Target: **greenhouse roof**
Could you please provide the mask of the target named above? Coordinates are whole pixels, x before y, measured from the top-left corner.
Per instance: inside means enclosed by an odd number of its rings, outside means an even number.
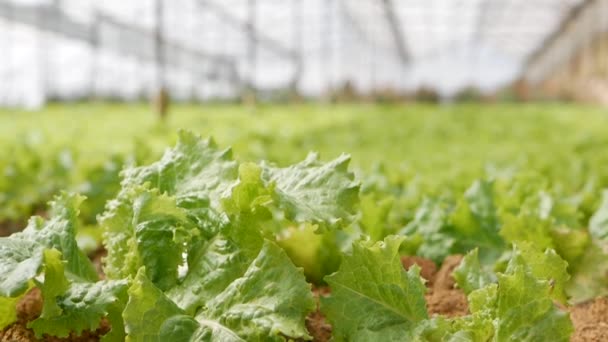
[[[131,99],[149,93],[158,81],[155,69],[155,34],[159,4],[162,11],[161,33],[167,65],[166,81],[177,98],[198,98],[231,97],[247,86],[264,91],[296,88],[305,94],[318,95],[349,82],[362,91],[373,89],[414,89],[424,86],[437,89],[441,94],[450,95],[466,86],[492,90],[514,80],[525,62],[554,33],[569,14],[585,1],[578,0],[271,0],[175,0],[162,2],[147,0],[4,0],[0,5],[0,45],[5,61],[0,67],[1,89],[0,103],[36,105],[52,97],[70,98],[93,94]]]

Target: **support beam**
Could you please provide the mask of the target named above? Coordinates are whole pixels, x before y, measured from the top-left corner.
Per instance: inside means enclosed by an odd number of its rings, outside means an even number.
[[[332,93],[333,91],[334,62],[334,15],[335,13],[334,0],[324,0],[323,15],[322,21],[323,23],[320,30],[321,35],[320,40],[321,44],[320,48],[321,54],[321,62],[322,66],[320,70],[321,74],[321,79],[325,79],[325,88],[324,86],[322,97],[326,97]]]
[[[155,63],[157,82],[157,89],[160,91],[165,88],[165,58],[164,35],[164,0],[155,0],[155,20],[154,37]]]
[[[153,62],[155,60],[154,33],[142,28],[136,28],[131,25],[101,14],[96,18],[96,24],[88,25],[75,20],[54,6],[43,5],[37,6],[27,6],[4,2],[0,2],[0,18],[10,21],[30,26],[42,31],[51,32],[64,38],[81,41],[93,46],[101,46],[105,49],[121,55],[132,56],[142,60]],[[222,75],[231,73],[234,69],[234,59],[228,56],[209,53],[201,50],[188,48],[177,42],[164,41],[166,66],[198,72],[202,70],[202,64],[206,62],[213,65],[212,71],[203,71],[205,77],[218,78],[218,74]],[[40,21],[36,18],[46,18]]]
[[[403,64],[408,64],[410,60],[410,53],[406,45],[405,36],[394,6],[392,0],[382,0],[382,3],[386,20],[391,30],[397,51],[400,58]]]
[[[167,116],[170,103],[170,96],[165,73],[165,67],[166,61],[165,56],[164,33],[164,0],[155,0],[155,18],[154,41],[156,81],[156,90],[154,95],[153,104],[156,112],[161,122],[165,121]]]
[[[473,42],[478,43],[483,41],[485,37],[484,36],[489,21],[493,17],[489,14],[496,8],[498,3],[491,0],[482,0],[482,2],[479,6],[479,11],[476,22],[475,27],[475,32],[473,35]]]
[[[564,31],[566,31],[571,21],[575,19],[593,0],[584,0],[572,8],[569,12],[563,19],[560,25],[550,34],[542,42],[535,51],[530,54],[526,61],[526,64],[533,62],[536,59],[542,54],[545,48],[551,45],[561,36]]]
[[[258,44],[263,47],[279,56],[290,59],[296,59],[297,57],[295,52],[285,47],[281,42],[277,41],[259,29],[250,27],[249,21],[242,21],[228,11],[224,6],[219,4],[214,1],[203,0],[199,0],[199,4],[200,4],[210,11],[211,11],[226,23],[244,32],[251,32],[253,33]]]
[[[303,41],[302,18],[302,1],[306,0],[291,0],[292,29],[294,50],[297,54],[297,56],[294,62],[294,72],[290,84],[290,91],[293,98],[297,97],[303,72]]]
[[[247,29],[247,56],[249,67],[249,89],[255,93],[257,70],[257,57],[258,41],[256,32],[257,32],[257,0],[247,0],[247,16],[248,18],[246,27]]]
[[[525,61],[522,70],[522,76],[528,81],[533,84],[541,82],[548,78],[555,70],[567,64],[583,47],[591,42],[594,36],[602,32],[608,32],[608,0],[585,0],[572,8],[554,32],[547,37],[539,47],[528,56]]]

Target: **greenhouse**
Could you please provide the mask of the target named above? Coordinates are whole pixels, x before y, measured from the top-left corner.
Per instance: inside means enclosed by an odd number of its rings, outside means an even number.
[[[0,0],[0,341],[400,341],[459,342],[512,341],[608,342],[608,0],[105,0]]]

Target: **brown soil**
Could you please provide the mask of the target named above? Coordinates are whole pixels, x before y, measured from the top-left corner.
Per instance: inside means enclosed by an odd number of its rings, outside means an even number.
[[[455,282],[452,276],[453,269],[458,266],[462,259],[462,255],[453,255],[446,258],[438,271],[433,261],[424,258],[407,256],[402,258],[402,263],[406,269],[415,264],[421,267],[421,276],[427,280],[426,286],[428,291],[425,295],[427,303],[427,309],[430,315],[442,315],[452,317],[466,315],[468,312],[468,305],[466,295],[459,289],[455,287]]]
[[[24,217],[16,220],[6,220],[0,221],[0,237],[5,237],[17,232],[22,231],[27,225],[29,215]],[[40,216],[44,218],[48,218],[48,213],[43,207],[37,206],[31,216]]]
[[[401,261],[403,266],[406,270],[415,264],[420,267],[420,273],[421,277],[427,281],[426,286],[431,286],[437,272],[437,266],[432,260],[421,257],[415,256],[402,256]]]
[[[12,220],[8,220],[0,222],[0,237],[5,237],[10,235],[15,232],[19,231],[23,229],[24,224],[20,222],[10,221]]]
[[[306,319],[306,326],[309,333],[313,338],[313,341],[318,342],[326,342],[330,340],[332,335],[332,329],[330,324],[326,322],[325,316],[320,312],[319,307],[319,298],[327,296],[330,294],[330,288],[326,286],[319,287],[313,287],[313,293],[317,307],[315,311],[308,315]]]
[[[98,248],[89,255],[89,258],[92,262],[100,278],[101,279],[105,279],[105,275],[103,271],[103,260],[107,255],[107,250],[102,246]]]
[[[444,290],[445,289],[435,290],[431,289],[425,296],[427,304],[427,309],[430,315],[440,315],[450,317],[464,316],[468,314],[468,304],[466,296],[460,289],[456,289]]]
[[[456,282],[452,276],[454,269],[461,263],[463,256],[461,255],[450,255],[444,260],[440,269],[437,273],[434,280],[434,290],[446,290],[455,289]]]
[[[571,342],[603,342],[608,341],[608,297],[602,297],[594,300],[579,304],[571,308],[570,309],[570,316],[575,327],[575,331],[571,338]]]

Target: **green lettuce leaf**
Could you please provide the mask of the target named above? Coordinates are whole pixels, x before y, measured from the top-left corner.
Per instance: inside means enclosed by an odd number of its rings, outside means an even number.
[[[589,220],[589,230],[592,236],[599,241],[606,242],[608,239],[608,188],[602,192],[602,197],[601,202],[597,210]]]
[[[468,296],[470,315],[452,319],[452,329],[468,331],[467,335],[476,336],[472,341],[487,341],[491,335],[494,341],[568,341],[573,328],[567,313],[559,309],[554,303],[554,299],[563,299],[563,285],[567,276],[564,263],[552,250],[541,253],[527,246],[515,248],[504,273],[498,273],[498,283],[487,283],[483,287],[478,287],[478,277],[473,277],[474,282],[465,278],[465,283],[471,288],[477,287]],[[475,265],[474,259],[475,253],[471,252],[465,259],[466,264],[462,268],[470,267]]]
[[[243,276],[233,281],[227,288],[206,304],[206,308],[197,314],[197,320],[210,320],[221,324],[237,335],[248,341],[281,340],[280,334],[294,338],[309,338],[303,323],[305,316],[314,309],[314,304],[309,286],[306,282],[302,272],[295,267],[282,249],[270,241],[266,241],[258,256],[251,264]]]
[[[56,297],[68,290],[70,284],[65,276],[64,266],[61,259],[61,253],[54,249],[44,250],[44,260],[45,264],[44,269],[44,284],[37,284],[41,291],[42,298],[44,298],[44,303],[41,315],[42,318],[58,316],[62,313],[62,310],[57,303],[57,299]]]
[[[188,313],[192,314],[204,306],[206,302],[217,296],[221,292],[235,279],[242,276],[259,253],[263,245],[263,237],[258,231],[249,226],[234,224],[226,227],[219,233],[207,240],[201,240],[191,245],[188,251],[187,272],[177,285],[167,290],[167,295]]]
[[[400,262],[399,247],[404,237],[389,236],[382,242],[373,243],[369,241],[358,242],[353,245],[352,255],[345,256],[339,269],[336,273],[325,278],[332,290],[331,296],[321,299],[321,309],[333,326],[333,338],[337,341],[373,341],[406,340],[413,337],[418,323],[428,318],[424,296],[425,288],[419,274],[419,269],[415,266],[406,272]]]
[[[30,286],[30,282],[39,272],[43,264],[43,252],[46,247],[28,239],[23,239],[20,233],[16,233],[7,238],[0,238],[0,293],[2,297],[15,297],[25,293]]]
[[[29,323],[28,327],[32,328],[39,339],[44,334],[60,337],[67,337],[72,331],[79,335],[84,330],[96,330],[99,326],[101,318],[107,317],[112,326],[112,330],[103,336],[102,341],[124,341],[124,328],[121,313],[126,303],[128,284],[127,280],[103,280],[95,283],[85,283],[77,282],[70,284],[66,291],[51,300],[45,297],[43,315],[37,319]],[[59,309],[51,315],[47,315],[46,305],[49,300]]]
[[[452,276],[460,288],[468,295],[473,291],[484,287],[492,282],[493,280],[492,274],[486,270],[484,270],[480,264],[478,256],[478,249],[474,249],[465,255],[459,265],[453,270]]]
[[[477,180],[467,189],[463,197],[459,200],[455,209],[450,215],[450,220],[451,224],[458,235],[456,242],[456,250],[461,253],[465,253],[476,247],[480,248],[480,257],[484,260],[488,260],[492,261],[497,258],[505,247],[504,241],[499,234],[501,224],[497,214],[497,210],[494,201],[494,182],[482,180]]]
[[[520,243],[515,250],[516,256],[512,258],[508,268],[517,260],[517,255],[521,257],[529,269],[530,273],[537,279],[549,282],[551,288],[550,295],[552,299],[566,305],[567,299],[565,288],[570,278],[567,269],[569,264],[561,258],[553,249],[547,249],[543,252],[539,251],[529,243]]]
[[[146,272],[143,266],[137,274],[132,284],[128,290],[128,294],[129,298],[123,314],[125,322],[125,328],[128,335],[126,341],[161,341],[160,334],[163,323],[171,317],[182,315],[183,311],[173,302],[163,294],[162,290],[156,287],[146,276]]]
[[[151,190],[140,186],[135,186],[124,191],[119,198],[108,203],[107,210],[100,218],[100,223],[104,230],[103,237],[104,245],[108,251],[104,270],[109,279],[121,279],[134,276],[142,265],[146,267],[150,279],[163,290],[177,284],[178,268],[183,262],[184,245],[181,240],[189,238],[187,236],[198,234],[198,230],[193,228],[187,216],[186,210],[178,207],[174,198],[164,194],[160,195],[158,189]]]
[[[423,257],[431,259],[437,263],[441,263],[446,256],[457,252],[455,249],[457,235],[449,224],[448,219],[448,211],[438,200],[425,199],[416,212],[413,220],[404,228],[398,234],[413,238],[417,236],[420,237],[421,242],[416,250],[416,254]]]
[[[307,279],[311,282],[317,284],[323,283],[324,276],[335,272],[339,266],[342,254],[342,250],[339,241],[338,231],[321,234],[317,234],[313,225],[308,224],[304,224],[297,227],[291,227],[283,231],[277,239],[277,244],[283,248],[295,265],[303,268]]]
[[[220,150],[211,139],[203,139],[190,131],[180,130],[177,145],[173,148],[167,150],[160,160],[149,165],[125,169],[122,173],[123,180],[122,185],[123,189],[127,189],[132,185],[142,185],[148,182],[154,188],[159,189],[161,193],[166,193],[177,198],[179,202],[186,201],[191,198],[204,201],[210,208],[220,208],[220,201],[224,193],[230,189],[238,175],[238,163],[233,160],[231,149]]]
[[[318,225],[320,229],[339,227],[352,221],[358,199],[359,185],[354,179],[354,175],[348,171],[349,156],[343,155],[327,163],[321,163],[316,154],[310,154],[304,161],[282,169],[266,163],[259,165],[251,163],[239,164],[233,160],[230,149],[221,150],[210,140],[205,140],[188,131],[180,131],[177,146],[166,151],[161,160],[150,165],[130,168],[122,172],[123,179],[122,183],[123,193],[133,186],[149,183],[151,187],[176,198],[178,206],[188,210],[188,215],[194,218],[199,227],[213,235],[220,224],[224,222],[222,212],[231,212],[234,208],[251,202],[258,210],[263,207],[278,209],[286,219],[300,223],[310,223]]]
[[[467,291],[470,314],[460,317],[450,318],[436,317],[428,319],[424,298],[424,286],[415,267],[406,272],[401,265],[398,252],[403,237],[387,237],[385,241],[374,244],[368,241],[359,242],[354,245],[352,255],[345,256],[338,272],[326,278],[332,290],[331,296],[321,299],[321,309],[333,326],[333,336],[336,341],[502,341],[567,341],[572,331],[572,325],[567,314],[555,305],[554,300],[563,300],[563,286],[567,279],[566,264],[551,250],[541,253],[529,246],[515,247],[504,273],[499,273],[495,284],[492,274],[485,274],[479,263],[477,250],[471,251],[455,271],[455,277],[460,286]]]
[[[542,253],[535,250],[521,249],[516,247],[504,273],[498,273],[498,283],[490,282],[488,276],[481,275],[476,250],[469,253],[454,273],[460,287],[472,290],[468,293],[469,315],[447,319],[443,330],[435,333],[443,332],[442,341],[568,341],[573,328],[567,313],[558,308],[554,303],[554,297],[560,297],[553,294],[560,280],[548,280],[549,276],[564,275],[563,260],[554,260],[555,251]],[[548,271],[538,269],[540,264],[547,264]],[[473,275],[463,277],[469,269]]]
[[[41,316],[35,320],[28,323],[28,327],[32,328],[38,338],[45,334],[60,337],[67,337],[72,331],[78,336],[84,329],[95,330],[99,326],[101,318],[108,317],[113,329],[103,337],[102,341],[121,341],[124,337],[121,312],[126,302],[127,280],[91,282],[78,282],[78,278],[71,283],[68,279],[69,273],[65,269],[60,252],[54,249],[44,250],[44,279],[43,283],[36,282],[41,291],[44,301]]]
[[[213,298],[209,299],[194,317],[178,306],[145,277],[145,272],[140,271],[131,289],[129,302],[125,310],[125,319],[129,340],[134,341],[147,340],[180,340],[201,341],[284,341],[284,336],[292,338],[309,338],[304,325],[304,317],[315,308],[312,295],[301,271],[295,268],[284,252],[272,242],[266,240],[259,254],[249,266],[242,276],[235,278]],[[148,322],[153,322],[157,330],[147,328]]]
[[[16,305],[21,299],[23,295],[16,297],[0,297],[0,329],[3,329],[16,321],[17,321],[17,312]]]
[[[316,153],[310,153],[305,160],[297,164],[284,168],[278,168],[265,163],[262,164],[262,179],[274,188],[273,198],[277,206],[284,211],[286,217],[290,220],[300,223],[308,222],[319,225],[320,229],[331,228],[349,223],[353,219],[354,207],[358,202],[359,183],[353,180],[354,176],[348,169],[348,164],[351,156],[343,155],[327,163],[321,163]]]
[[[444,331],[441,339],[431,340],[432,341],[461,342],[475,342],[496,341],[495,337],[495,332],[493,324],[493,319],[486,312],[482,312],[454,319],[448,320],[449,327],[443,329]]]
[[[554,288],[552,283],[547,280],[540,280],[534,276],[526,264],[525,259],[516,253],[511,260],[506,273],[498,275],[498,287],[496,303],[496,339],[500,341],[536,341],[540,340],[553,341],[568,341],[574,329],[567,313],[557,308],[552,300]]]
[[[608,253],[603,248],[593,241],[586,250],[584,254],[573,268],[572,274],[572,278],[566,286],[566,292],[571,298],[571,302],[576,303],[582,302],[596,297],[608,294]]]
[[[388,218],[394,202],[394,197],[385,197],[379,200],[376,199],[376,196],[370,195],[361,196],[360,205],[361,217],[360,222],[362,230],[375,241],[382,240],[388,233],[389,228],[388,225]]]
[[[65,269],[74,278],[84,281],[92,281],[97,279],[97,275],[92,264],[88,259],[78,248],[75,237],[77,226],[78,205],[82,202],[83,198],[72,194],[63,193],[50,203],[50,218],[46,221],[39,217],[32,217],[29,221],[28,225],[23,231],[4,238],[0,238],[0,300],[10,304],[6,309],[7,313],[3,316],[1,328],[15,321],[15,309],[13,303],[33,286],[33,279],[41,273],[45,267],[54,268],[57,264],[57,258],[53,256],[55,252],[45,252],[49,250],[54,250],[61,255],[61,261],[65,263]],[[48,260],[49,265],[45,265]]]
[[[501,229],[500,234],[505,240],[512,243],[527,242],[533,243],[538,249],[555,248],[552,236],[552,222],[546,219],[542,219],[538,216],[524,213],[520,213],[517,215],[509,214],[503,215],[503,225]]]

